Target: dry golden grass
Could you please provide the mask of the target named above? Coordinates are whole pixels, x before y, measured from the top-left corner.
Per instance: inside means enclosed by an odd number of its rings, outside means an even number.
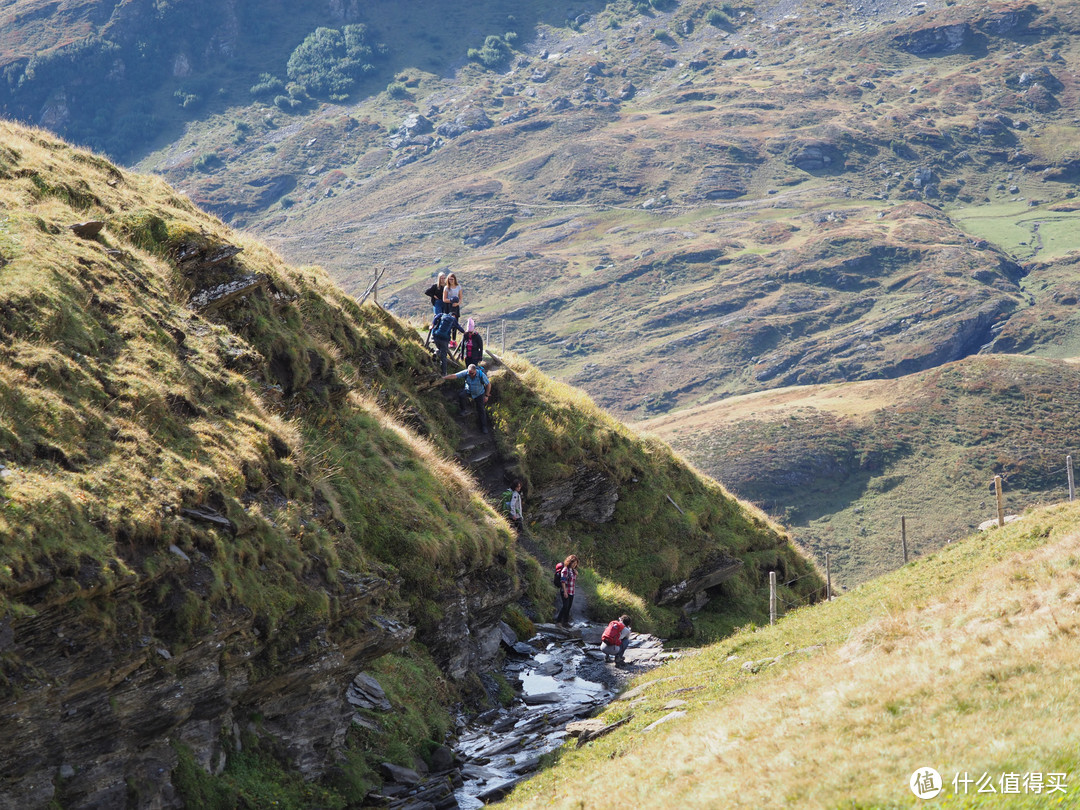
[[[1070,773],[1080,741],[1080,711],[1074,698],[1080,679],[1075,663],[1080,652],[1080,507],[1067,506],[1033,514],[1008,529],[975,537],[827,604],[795,611],[774,627],[743,634],[647,676],[654,685],[640,698],[608,708],[607,719],[636,715],[626,729],[563,758],[553,771],[516,793],[514,807],[897,807],[917,804],[907,780],[919,767],[932,766],[944,776],[948,806],[974,806],[975,798],[956,795],[951,782],[955,774],[1053,773]],[[992,796],[985,806],[1071,806],[1080,796],[1076,774],[1069,775],[1069,795]],[[644,727],[667,714],[673,697],[686,700],[685,714],[649,732]],[[755,661],[755,675],[741,665]]]
[[[862,417],[895,405],[905,393],[906,387],[902,379],[805,386],[795,386],[727,398],[720,401],[682,410],[638,423],[639,428],[663,437],[678,431],[734,423],[748,419],[769,420],[788,419],[795,412],[813,411],[854,418]]]

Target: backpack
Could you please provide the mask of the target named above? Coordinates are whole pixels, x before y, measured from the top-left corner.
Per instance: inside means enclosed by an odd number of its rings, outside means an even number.
[[[613,620],[608,625],[602,635],[602,642],[616,646],[620,644],[622,631],[625,627],[619,620]]]
[[[556,588],[561,590],[562,586],[562,579],[563,563],[556,563],[553,579],[553,583]]]
[[[507,489],[500,495],[500,504],[502,508],[506,513],[510,513],[510,505],[513,493],[512,489]]]
[[[452,316],[446,313],[442,313],[435,317],[432,324],[432,333],[434,337],[441,339],[449,339],[452,333],[454,324],[454,320]]]

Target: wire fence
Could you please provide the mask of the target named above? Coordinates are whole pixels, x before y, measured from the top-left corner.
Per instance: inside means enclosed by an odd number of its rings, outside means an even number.
[[[826,581],[824,585],[805,595],[792,598],[791,592],[781,593],[779,587],[788,588],[803,579],[820,576],[819,571],[815,570],[780,583],[776,581],[778,572],[770,572],[770,581],[767,587],[770,603],[770,624],[775,622],[778,606],[788,609],[797,609],[826,599],[831,600],[837,595],[832,588],[830,562],[830,552],[826,551]],[[997,503],[997,521],[986,521],[981,527],[988,523],[995,523],[1000,526],[1007,522],[1004,512],[1004,487],[1010,476],[1006,471],[995,476],[986,483],[995,492]],[[1073,460],[1071,453],[1067,453],[1065,466],[1053,470],[1043,471],[1043,475],[1052,476],[1065,475],[1069,501],[1074,501],[1075,495]],[[909,549],[907,539],[907,514],[900,517],[900,530],[901,551],[905,565],[909,560]]]

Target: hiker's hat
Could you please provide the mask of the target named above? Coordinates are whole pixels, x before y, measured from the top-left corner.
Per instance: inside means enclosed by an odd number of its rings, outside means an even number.
[[[475,331],[475,326],[474,319],[470,317],[467,321],[465,332],[471,332]]]

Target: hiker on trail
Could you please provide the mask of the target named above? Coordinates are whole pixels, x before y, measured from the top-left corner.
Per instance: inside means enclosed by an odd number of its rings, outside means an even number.
[[[624,613],[620,618],[609,623],[603,633],[601,639],[600,650],[604,653],[606,662],[610,663],[613,656],[616,665],[625,663],[625,653],[630,641],[630,617]]]
[[[443,289],[443,299],[444,311],[453,315],[456,319],[460,317],[460,310],[462,303],[462,289],[457,279],[456,274],[451,273],[447,276],[445,286]],[[453,339],[456,339],[458,329],[455,329]]]
[[[523,515],[522,492],[523,485],[520,480],[516,480],[512,488],[512,492],[510,500],[509,509],[510,520],[515,526],[519,532],[523,530]]]
[[[434,318],[429,335],[436,345],[438,352],[438,360],[440,364],[442,375],[447,376],[447,362],[450,346],[451,337],[457,324],[456,318],[451,314],[441,313]]]
[[[464,334],[461,343],[461,357],[464,364],[479,364],[483,358],[483,341],[479,332],[475,327],[474,319],[469,318],[465,326]]]
[[[563,609],[566,599],[562,586],[562,573],[564,566],[563,562],[557,562],[555,566],[555,571],[553,581],[556,588],[559,600],[559,607],[556,613],[555,623],[558,623],[559,618],[562,614]]]
[[[446,274],[441,271],[438,275],[436,283],[431,285],[428,289],[424,291],[424,295],[430,298],[433,308],[433,316],[437,316],[445,311],[443,305],[443,292],[446,285]]]
[[[467,413],[468,402],[472,402],[476,409],[478,424],[481,433],[486,434],[488,430],[488,420],[485,406],[491,390],[491,382],[484,370],[475,364],[470,364],[465,370],[452,374],[444,374],[443,379],[464,378],[464,388],[459,394],[459,402],[462,415]],[[443,315],[444,318],[453,316]]]
[[[555,622],[565,627],[570,627],[571,608],[573,603],[579,562],[576,555],[571,554],[564,561],[561,575],[563,603],[559,614]]]

